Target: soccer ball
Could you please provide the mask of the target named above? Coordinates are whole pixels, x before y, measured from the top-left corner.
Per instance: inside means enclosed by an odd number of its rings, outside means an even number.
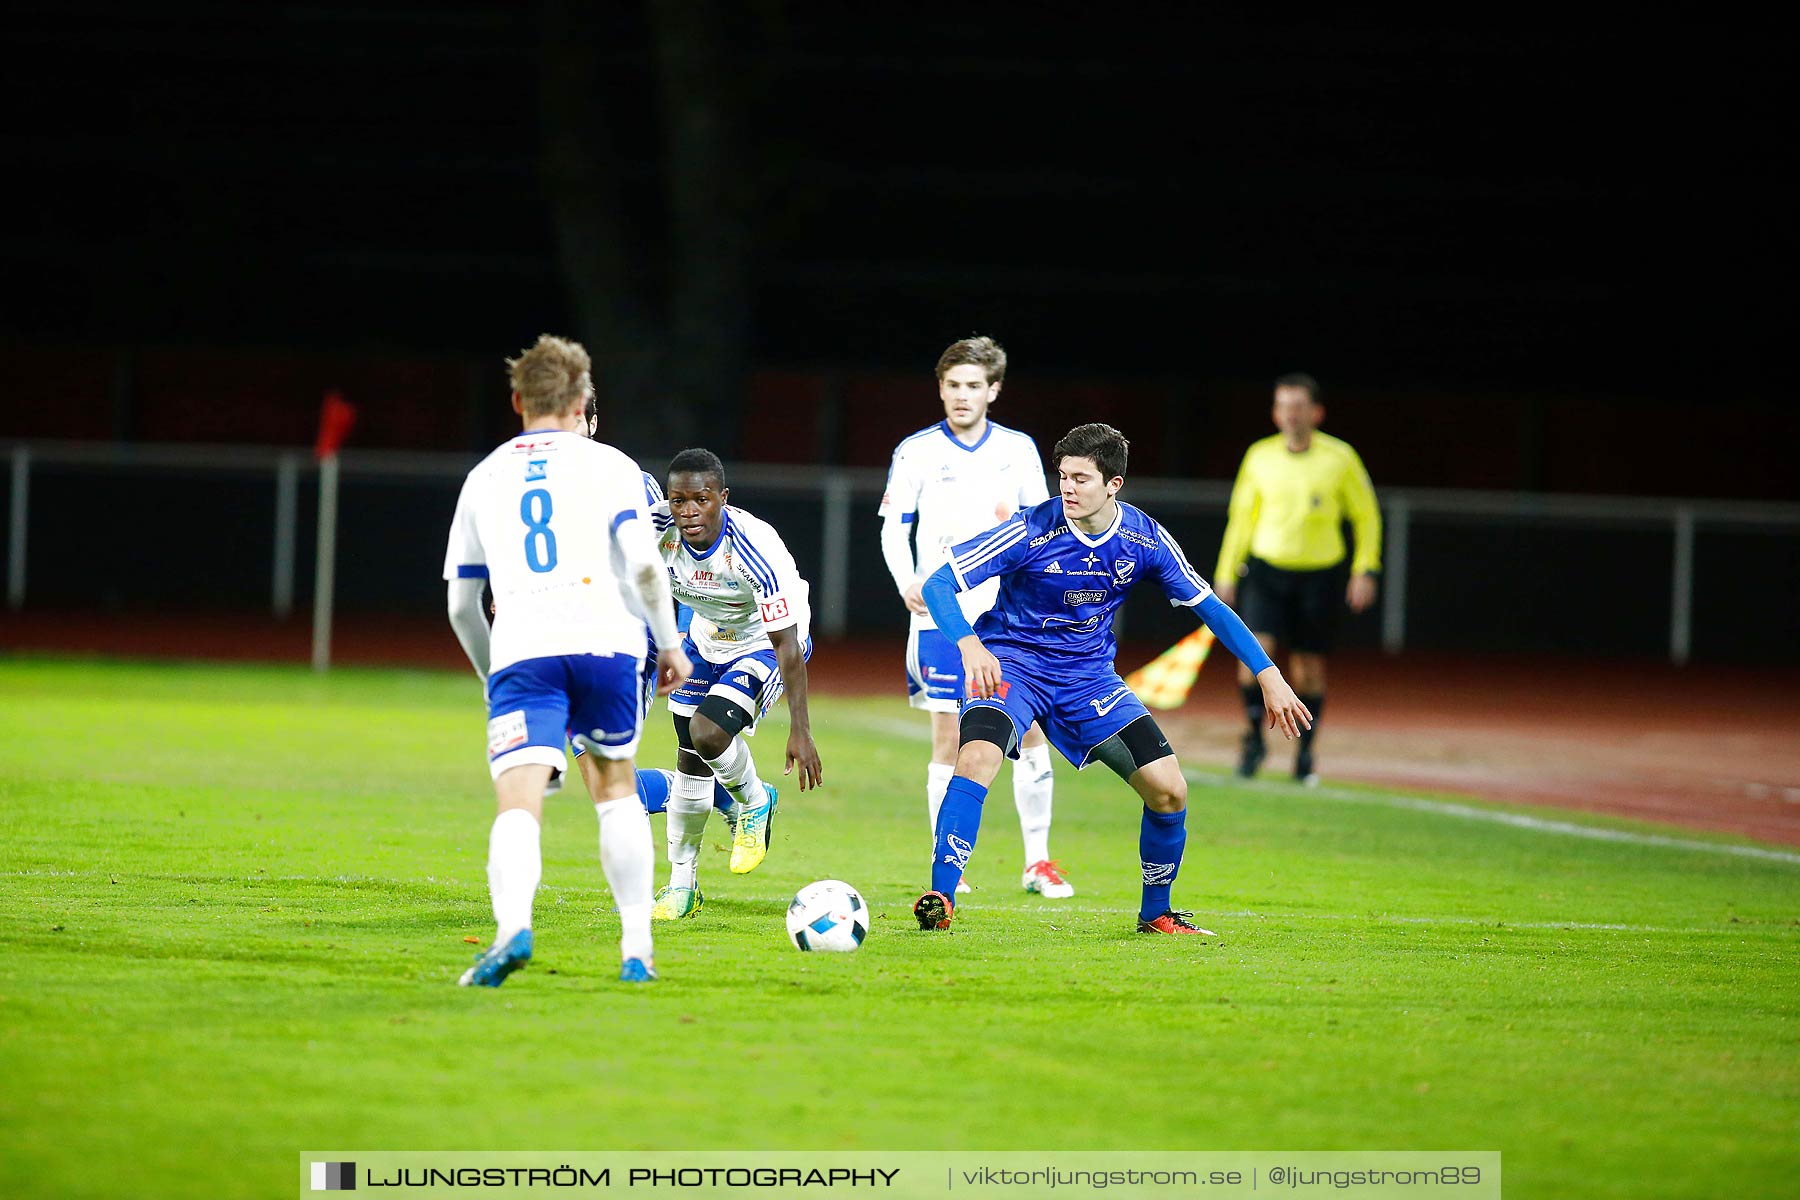
[[[791,941],[799,950],[845,952],[857,950],[868,932],[868,909],[860,894],[848,884],[837,880],[823,880],[804,886],[790,902],[786,918],[787,931]]]

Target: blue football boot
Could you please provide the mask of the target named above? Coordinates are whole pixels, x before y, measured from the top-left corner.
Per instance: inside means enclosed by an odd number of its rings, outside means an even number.
[[[475,964],[459,978],[459,986],[499,987],[510,974],[526,966],[532,957],[533,947],[532,931],[527,928],[521,930],[503,944],[497,944],[479,956]]]

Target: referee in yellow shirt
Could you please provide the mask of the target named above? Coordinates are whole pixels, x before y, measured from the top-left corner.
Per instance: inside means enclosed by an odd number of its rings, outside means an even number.
[[[1293,772],[1298,781],[1316,785],[1312,749],[1326,697],[1326,658],[1332,647],[1339,592],[1358,614],[1374,604],[1380,560],[1381,520],[1372,485],[1360,458],[1347,443],[1317,430],[1325,415],[1316,380],[1305,374],[1288,374],[1275,381],[1272,418],[1280,433],[1257,441],[1247,451],[1231,494],[1228,521],[1214,578],[1217,595],[1237,610],[1272,657],[1280,646],[1290,652],[1289,678],[1315,720],[1301,735]],[[1254,776],[1266,754],[1263,730],[1265,715],[1261,689],[1240,665],[1239,682],[1248,721],[1237,773],[1246,778]],[[1348,519],[1354,531],[1355,553],[1347,573],[1342,525]],[[1241,607],[1236,601],[1240,578],[1245,593]]]

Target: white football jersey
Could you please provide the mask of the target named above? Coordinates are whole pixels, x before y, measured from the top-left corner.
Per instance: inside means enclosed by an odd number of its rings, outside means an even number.
[[[712,662],[723,663],[755,651],[773,648],[767,632],[795,627],[803,644],[810,631],[809,585],[799,574],[791,553],[773,527],[742,509],[727,505],[719,539],[704,552],[689,548],[674,525],[666,500],[649,510],[675,598],[694,612],[688,635],[702,656]]]
[[[898,520],[915,528],[916,560],[912,578],[903,577],[897,564],[889,563],[898,591],[930,576],[947,561],[950,548],[1008,520],[1019,511],[1049,499],[1043,463],[1032,437],[989,420],[985,435],[972,447],[956,439],[947,421],[941,421],[903,440],[895,450],[879,512],[885,521]],[[958,594],[965,616],[970,621],[992,607],[997,597],[997,579]],[[914,630],[936,628],[929,614],[911,614]]]
[[[527,659],[578,654],[645,654],[645,626],[626,599],[630,586],[617,539],[644,538],[640,561],[654,561],[643,473],[635,462],[617,449],[569,431],[524,432],[499,447],[469,473],[458,500],[445,559],[444,578],[487,577],[494,597],[490,673]]]

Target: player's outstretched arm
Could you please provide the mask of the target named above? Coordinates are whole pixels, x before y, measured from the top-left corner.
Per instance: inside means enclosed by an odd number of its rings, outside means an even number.
[[[786,748],[784,774],[792,774],[798,765],[800,787],[803,792],[820,786],[823,781],[821,760],[810,731],[807,685],[808,679],[805,657],[796,626],[769,631],[768,636],[775,649],[786,693],[790,716],[790,732]]]
[[[1277,667],[1272,664],[1256,675],[1263,693],[1269,728],[1280,730],[1285,738],[1292,740],[1299,736],[1301,729],[1312,728],[1312,714],[1298,698]]]
[[[1221,643],[1254,673],[1263,691],[1269,728],[1280,730],[1287,739],[1297,738],[1301,728],[1311,728],[1312,717],[1255,637],[1234,611],[1215,595],[1208,595],[1195,606],[1197,614]]]
[[[923,597],[941,634],[957,645],[963,659],[965,683],[971,698],[989,699],[996,694],[1002,682],[1000,664],[981,642],[965,618],[956,597],[958,581],[951,567],[946,564],[928,578],[921,589]]]

